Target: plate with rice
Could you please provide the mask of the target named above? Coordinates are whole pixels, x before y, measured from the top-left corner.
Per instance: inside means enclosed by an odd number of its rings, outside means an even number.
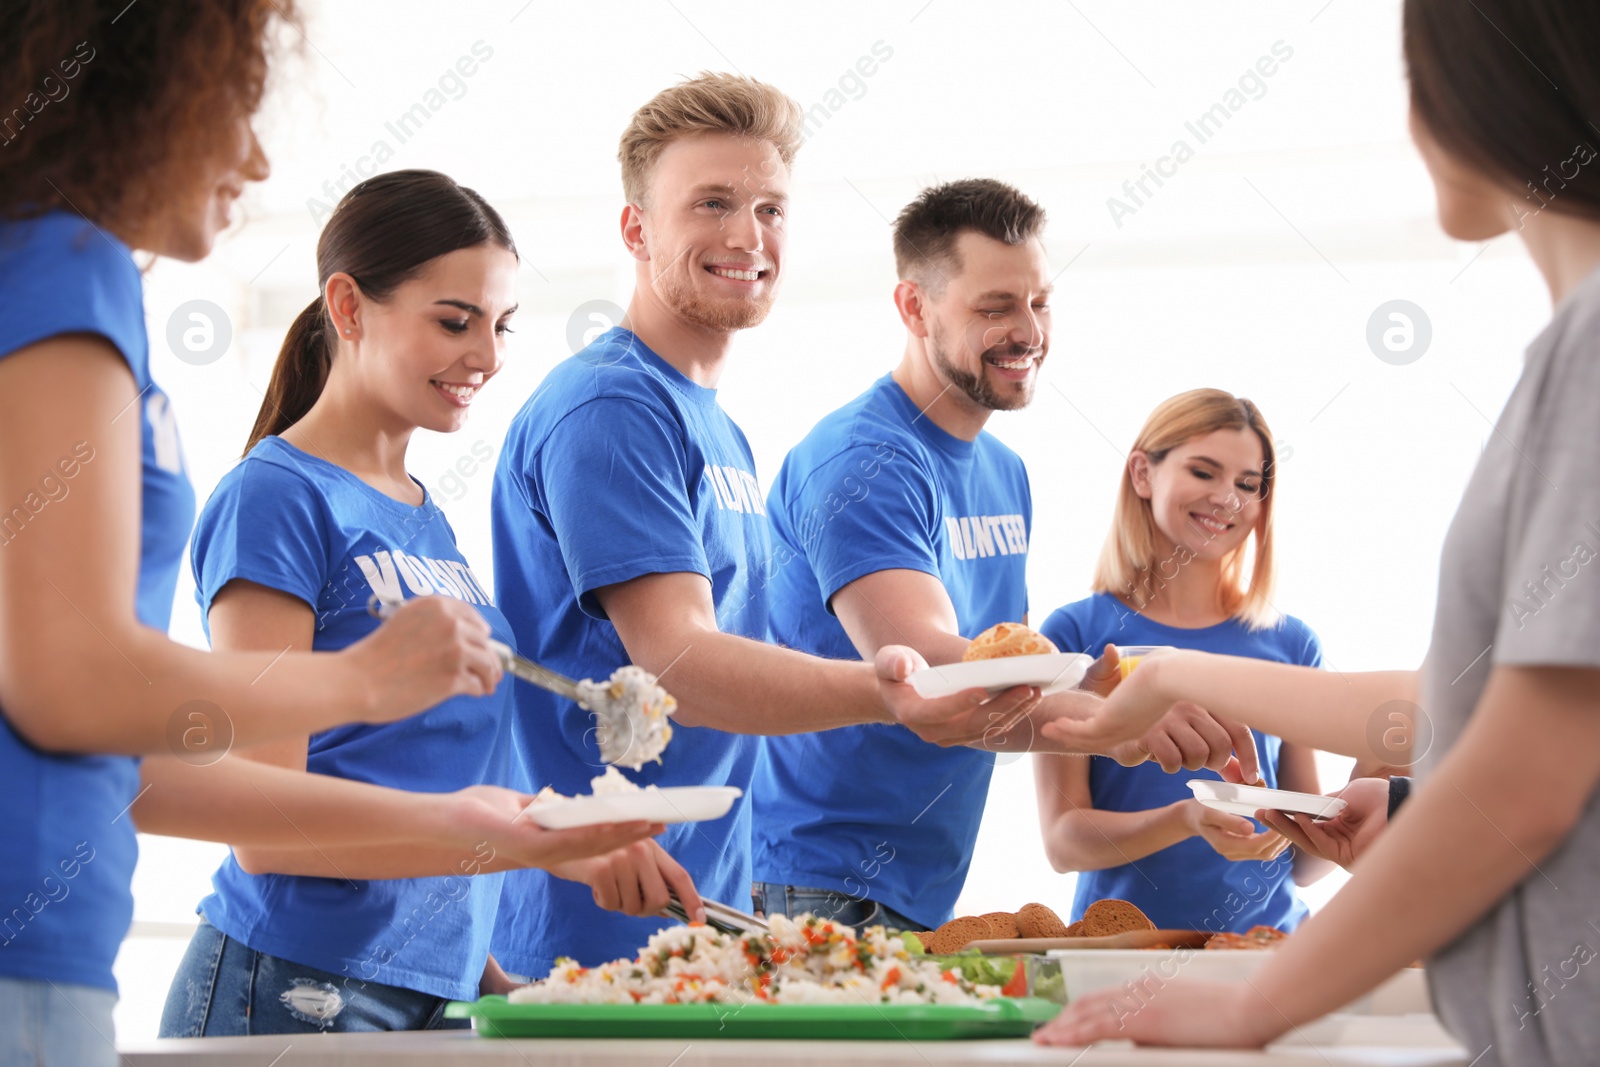
[[[975,984],[931,959],[913,957],[902,939],[875,925],[862,931],[804,913],[793,918],[772,915],[768,934],[727,934],[702,925],[672,926],[653,935],[637,957],[588,968],[571,959],[560,959],[547,977],[502,996],[449,1005],[447,1017],[472,1019],[480,1035],[509,1037],[732,1037],[778,1039],[942,1039],[1024,1036],[1060,1009],[1043,999],[1003,997],[999,986]]]

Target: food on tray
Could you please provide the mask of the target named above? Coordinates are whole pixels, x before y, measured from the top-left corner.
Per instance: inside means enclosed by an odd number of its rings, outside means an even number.
[[[1135,905],[1122,899],[1108,898],[1094,902],[1086,910],[1083,918],[1067,926],[1051,908],[1039,903],[1029,903],[1015,913],[993,912],[978,916],[959,916],[934,931],[903,935],[914,938],[929,955],[950,956],[965,952],[972,942],[1044,938],[1054,939],[1107,937],[1128,933],[1158,930],[1156,924]],[[1204,947],[1222,950],[1271,948],[1288,935],[1274,928],[1259,925],[1245,934],[1225,933],[1210,935]],[[1197,947],[1205,933],[1183,932],[1183,937],[1172,938],[1179,943]],[[1174,945],[1158,942],[1138,946],[1147,949],[1170,949]]]
[[[607,766],[605,773],[591,779],[591,794],[597,796],[633,793],[642,791],[641,787],[624,776],[613,766]],[[544,786],[534,798],[534,804],[556,800],[567,800],[573,798],[557,792],[551,786]]]
[[[619,764],[637,769],[646,762],[659,760],[672,735],[668,718],[676,711],[677,703],[658,683],[655,676],[631,664],[617,669],[607,682],[601,683],[586,679],[577,683],[579,705],[595,715],[597,722],[597,739],[602,760],[609,764]]]
[[[963,656],[964,662],[1026,655],[1055,654],[1060,651],[1048,638],[1025,626],[1013,623],[1000,623],[984,631],[970,642]]]
[[[1271,948],[1290,936],[1284,932],[1271,926],[1258,925],[1243,934],[1227,932],[1213,934],[1206,944],[1207,950],[1245,950]]]
[[[889,936],[881,926],[870,927],[860,933],[849,927],[804,913],[791,918],[770,916],[770,934],[731,935],[703,925],[673,926],[654,934],[637,958],[586,968],[569,959],[559,959],[547,978],[512,991],[507,999],[514,1003],[678,1004],[683,1003],[810,1003],[971,1004],[1000,995],[998,986],[975,983],[933,961],[914,958],[901,938]]]
[[[931,932],[919,932],[914,935],[929,954],[950,955],[961,952],[971,941],[1008,940],[1029,937],[1051,937],[1066,936],[1066,927],[1055,912],[1043,904],[1027,904],[1017,913],[993,912],[977,916],[963,916],[953,919]]]
[[[1082,919],[1081,936],[1095,937],[1110,936],[1126,932],[1157,929],[1156,925],[1138,908],[1130,902],[1117,899],[1102,899],[1089,906]]]
[[[913,958],[928,957],[946,969],[955,971],[970,983],[981,986],[991,985],[1000,987],[1002,997],[1029,996],[1029,975],[1021,956],[984,956],[975,949],[965,949],[955,954],[934,955],[927,952],[915,932],[901,932],[900,937]]]

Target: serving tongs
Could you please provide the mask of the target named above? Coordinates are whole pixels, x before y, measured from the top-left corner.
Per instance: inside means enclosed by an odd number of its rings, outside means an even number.
[[[712,900],[701,898],[706,914],[706,925],[723,933],[740,936],[751,935],[764,935],[769,933],[769,926],[765,920]],[[672,893],[669,904],[660,913],[686,924],[692,923],[678,895]]]

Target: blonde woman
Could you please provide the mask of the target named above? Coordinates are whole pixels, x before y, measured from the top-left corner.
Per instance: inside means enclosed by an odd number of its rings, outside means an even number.
[[[1128,456],[1112,526],[1094,576],[1092,595],[1054,611],[1040,629],[1064,651],[1098,653],[1106,646],[1173,646],[1312,667],[1321,663],[1320,642],[1303,621],[1276,613],[1270,602],[1275,571],[1272,537],[1273,438],[1254,403],[1219,390],[1198,389],[1172,397],[1152,412]],[[1321,877],[1333,864],[1302,852],[1287,852],[1288,839],[1243,817],[1202,807],[1185,784],[1195,776],[1222,780],[1212,769],[1172,776],[1151,762],[1129,767],[1107,757],[1037,755],[1036,784],[1045,850],[1057,871],[1080,871],[1073,911],[1075,920],[1097,899],[1132,900],[1161,928],[1242,931],[1259,924],[1292,930],[1308,913],[1295,888]],[[1320,790],[1312,749],[1253,730],[1264,786],[1316,793]]]

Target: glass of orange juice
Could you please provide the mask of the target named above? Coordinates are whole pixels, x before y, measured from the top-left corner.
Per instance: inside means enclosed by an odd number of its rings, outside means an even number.
[[[1146,656],[1174,650],[1175,646],[1151,646],[1117,645],[1121,678],[1126,679]]]

